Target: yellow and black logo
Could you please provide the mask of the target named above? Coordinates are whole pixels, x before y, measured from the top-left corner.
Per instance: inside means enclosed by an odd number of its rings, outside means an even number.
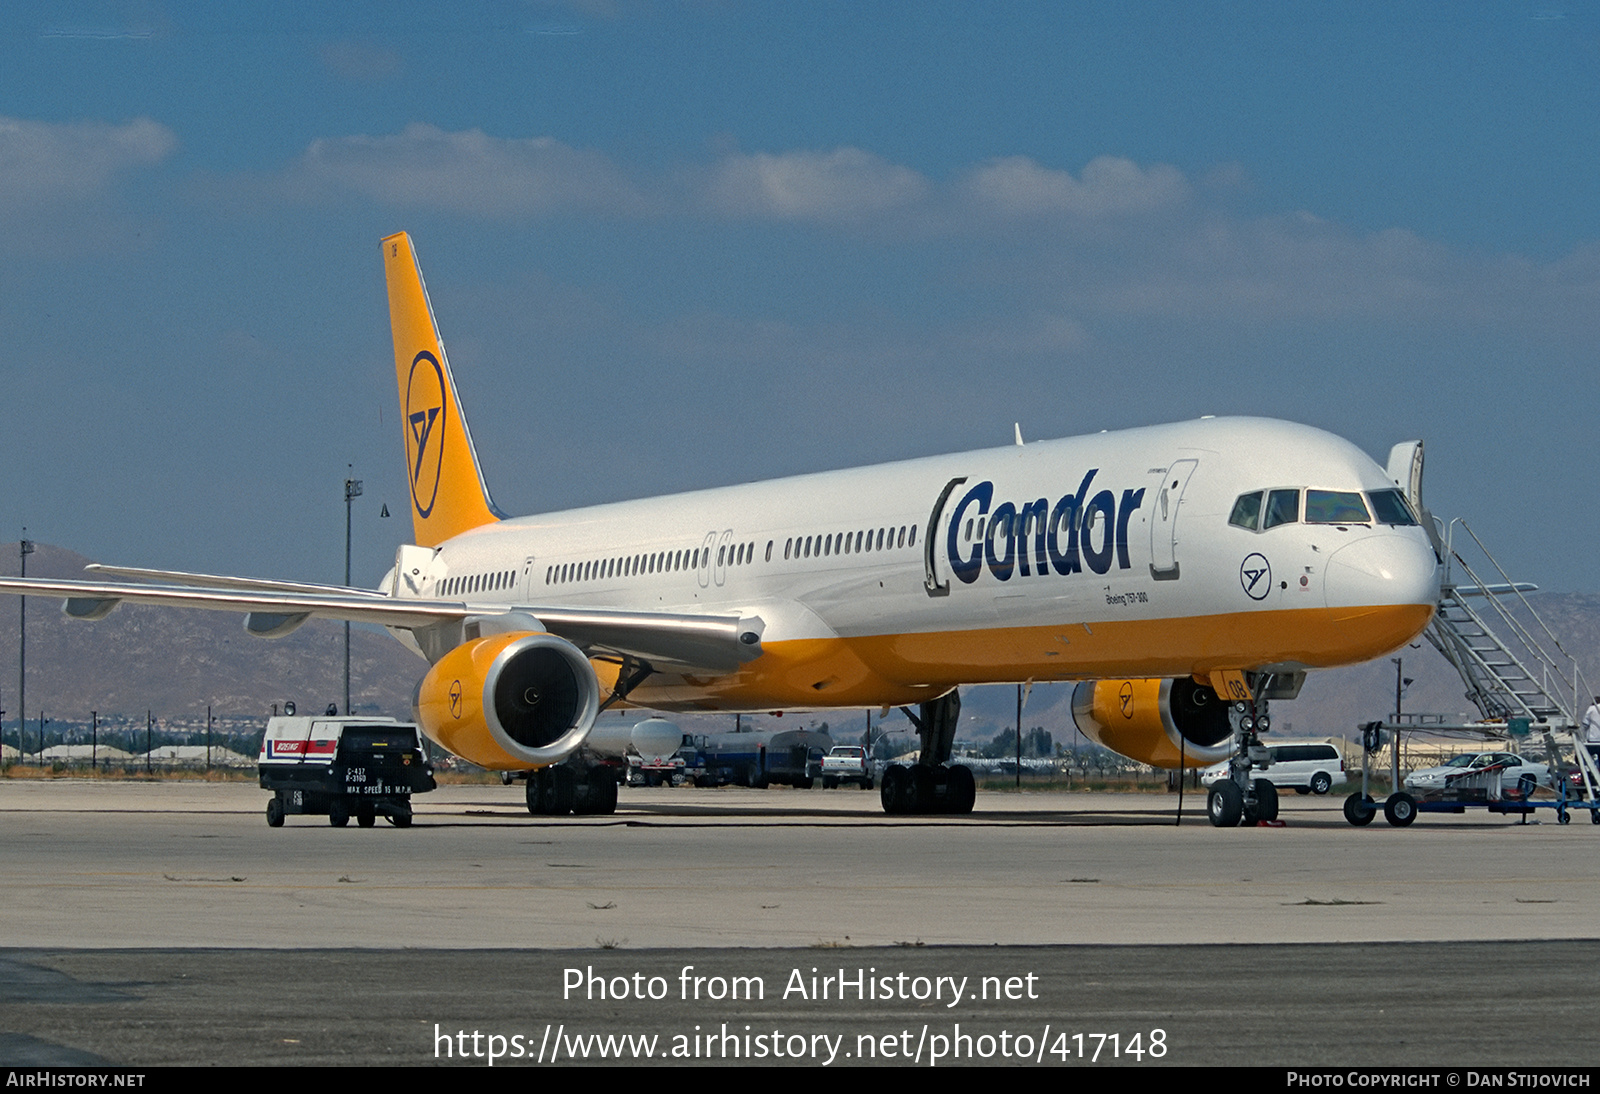
[[[438,361],[430,352],[422,351],[414,358],[407,387],[405,432],[413,501],[417,514],[424,519],[429,517],[436,502],[442,469],[443,446],[446,420],[446,392],[443,373]]]

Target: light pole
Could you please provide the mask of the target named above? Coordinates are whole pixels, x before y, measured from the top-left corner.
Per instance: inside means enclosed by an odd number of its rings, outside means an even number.
[[[347,475],[344,485],[344,498],[347,510],[344,585],[349,589],[351,582],[352,504],[354,499],[362,495],[362,482]],[[351,712],[350,651],[350,624],[347,620],[344,625],[344,714],[348,716]],[[347,471],[353,470],[353,465],[347,464]]]
[[[24,733],[26,706],[25,708],[25,658],[26,638],[25,617],[26,597],[19,597],[19,697],[18,708],[19,730],[19,762],[25,752]],[[20,577],[26,578],[26,557],[34,551],[34,544],[26,538],[26,530],[24,526],[23,537],[19,542]]]

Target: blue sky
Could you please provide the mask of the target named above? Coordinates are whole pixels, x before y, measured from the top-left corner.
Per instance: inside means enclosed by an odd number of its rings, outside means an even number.
[[[28,534],[112,562],[323,580],[341,575],[345,464],[368,486],[356,510],[357,578],[375,582],[405,535],[405,490],[378,238],[412,232],[496,501],[526,512],[1009,442],[1014,420],[1031,439],[1220,413],[1269,414],[1327,427],[1382,458],[1395,440],[1426,438],[1428,504],[1471,522],[1517,577],[1559,591],[1595,591],[1596,359],[1600,327],[1600,4],[532,3],[451,4],[11,3],[0,14],[0,333],[4,334],[0,537]]]

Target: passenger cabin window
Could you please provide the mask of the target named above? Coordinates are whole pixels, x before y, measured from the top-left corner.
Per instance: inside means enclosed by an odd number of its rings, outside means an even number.
[[[1400,526],[1415,526],[1418,522],[1404,496],[1399,490],[1387,489],[1368,493],[1377,522],[1381,524]]]
[[[1371,524],[1371,519],[1360,493],[1307,489],[1306,494],[1305,519],[1306,523],[1327,524]]]
[[[1299,516],[1299,490],[1273,490],[1268,493],[1266,509],[1262,527],[1268,529],[1281,525],[1298,522]]]

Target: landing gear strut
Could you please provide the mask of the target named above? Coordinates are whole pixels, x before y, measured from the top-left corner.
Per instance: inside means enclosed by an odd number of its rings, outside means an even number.
[[[617,805],[617,781],[615,769],[605,764],[595,764],[584,770],[568,761],[528,773],[526,784],[526,801],[530,814],[562,816],[569,813],[607,815],[614,813]]]
[[[1208,795],[1207,812],[1210,822],[1217,827],[1229,827],[1275,821],[1278,815],[1278,796],[1275,786],[1265,778],[1251,778],[1252,764],[1267,757],[1267,751],[1260,741],[1258,734],[1269,730],[1271,722],[1266,699],[1233,702],[1229,714],[1237,746],[1229,762],[1229,776],[1213,785]]]
[[[972,811],[975,801],[975,781],[970,768],[949,763],[960,707],[959,691],[953,690],[938,699],[920,704],[920,716],[905,708],[901,708],[917,729],[921,740],[921,759],[914,765],[893,764],[884,770],[881,788],[881,799],[885,813],[893,815],[940,813],[964,814]]]

